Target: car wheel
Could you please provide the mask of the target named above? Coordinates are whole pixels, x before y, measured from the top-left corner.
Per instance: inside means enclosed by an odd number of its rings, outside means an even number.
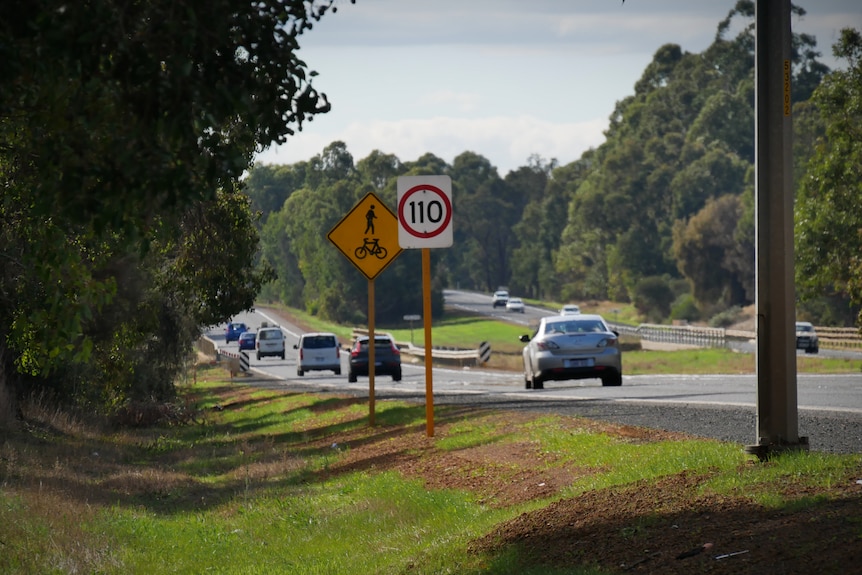
[[[297,375],[301,377],[304,375],[304,371],[301,369],[297,369]]]
[[[258,353],[256,355],[257,360],[260,361],[262,356],[261,355],[258,351]]]
[[[280,358],[281,360],[285,360],[285,353],[281,353]]]
[[[357,377],[355,374],[351,373],[349,373],[348,376],[348,382],[353,383],[357,381]]]
[[[402,377],[402,375],[400,371],[392,374],[392,380],[396,382],[401,381]]]
[[[622,382],[622,375],[619,373],[615,373],[608,376],[603,376],[601,379],[603,386],[621,386]]]
[[[334,374],[338,376],[339,375],[341,375],[341,369],[339,368],[334,370]]]
[[[544,387],[542,378],[534,374],[533,373],[531,383],[532,381],[532,387],[534,390],[539,389],[543,389],[543,386]]]
[[[528,371],[527,372],[527,367],[525,363],[524,368],[524,372],[523,377],[524,375],[525,388],[527,389],[531,389],[532,387],[532,381]]]

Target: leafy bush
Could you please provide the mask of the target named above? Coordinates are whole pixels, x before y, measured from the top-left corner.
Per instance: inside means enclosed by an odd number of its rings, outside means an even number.
[[[742,318],[742,309],[738,306],[733,306],[723,311],[718,313],[711,317],[708,323],[710,327],[721,327],[725,328],[739,322]]]
[[[650,321],[659,322],[668,316],[671,310],[671,304],[674,299],[674,294],[665,278],[657,276],[653,276],[642,279],[636,286],[634,292],[634,304],[638,311]]]
[[[670,317],[673,320],[685,320],[691,322],[699,320],[701,316],[693,295],[688,293],[679,296],[674,302],[671,308]]]

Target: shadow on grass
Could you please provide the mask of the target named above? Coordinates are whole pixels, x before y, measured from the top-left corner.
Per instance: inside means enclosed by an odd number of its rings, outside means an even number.
[[[243,498],[269,493],[290,492],[305,485],[327,481],[337,474],[374,468],[385,463],[374,458],[351,464],[350,468],[338,469],[344,450],[380,442],[397,442],[403,436],[423,432],[425,409],[423,405],[384,405],[376,415],[376,426],[369,427],[366,414],[358,414],[355,406],[367,404],[366,398],[281,392],[263,392],[259,389],[221,386],[191,396],[216,406],[202,415],[198,423],[183,426],[128,429],[106,436],[93,432],[78,434],[47,426],[31,425],[30,429],[3,445],[4,450],[30,454],[26,457],[0,458],[0,481],[12,487],[60,492],[66,500],[79,504],[142,508],[158,514],[170,515],[210,509]],[[461,406],[437,409],[436,420],[440,425],[461,419],[472,410]],[[234,422],[219,421],[222,413],[231,413]],[[292,419],[296,431],[279,431]],[[387,457],[407,456],[405,449]],[[276,409],[265,413],[268,403]],[[342,443],[333,447],[333,437]],[[290,407],[280,410],[279,403]]]

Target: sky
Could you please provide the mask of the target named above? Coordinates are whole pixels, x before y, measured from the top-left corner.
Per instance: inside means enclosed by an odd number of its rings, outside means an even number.
[[[391,0],[336,0],[337,12],[327,14],[300,38],[299,57],[318,74],[312,84],[327,96],[333,109],[309,122],[284,144],[257,154],[256,163],[289,164],[310,159],[334,141],[343,141],[356,163],[376,150],[397,156],[404,163],[430,152],[450,163],[466,150],[485,156],[502,176],[529,163],[531,155],[563,165],[578,159],[586,150],[600,146],[616,103],[634,93],[634,86],[662,44],[679,44],[685,52],[700,53],[713,42],[718,24],[733,8],[737,0]],[[862,0],[793,0],[808,12],[803,18],[792,17],[792,31],[815,36],[822,61],[833,68],[842,65],[832,57],[831,48],[846,26],[862,31]]]

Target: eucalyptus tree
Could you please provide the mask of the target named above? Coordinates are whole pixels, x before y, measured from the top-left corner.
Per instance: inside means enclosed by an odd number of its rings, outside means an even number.
[[[711,201],[729,194],[738,196],[746,190],[745,178],[753,162],[753,142],[754,2],[740,0],[719,24],[713,44],[700,54],[684,53],[678,45],[668,44],[660,47],[636,84],[634,94],[618,102],[610,119],[606,141],[595,151],[595,164],[570,202],[567,223],[555,264],[568,292],[581,297],[630,298],[641,278],[686,275],[685,268],[679,268],[673,255],[674,227],[683,227]],[[817,59],[814,38],[796,34],[793,41],[793,84],[797,81],[808,87],[793,91],[794,103],[810,94],[810,87],[827,70]],[[716,290],[700,290],[700,294],[714,295],[740,279],[736,273],[720,267],[731,276],[717,280]],[[733,289],[731,299],[748,297],[745,289]],[[735,260],[740,267],[750,259],[746,253]],[[796,15],[804,15],[804,9],[793,7]],[[739,31],[733,38],[728,37],[731,28]]]
[[[396,155],[386,154],[378,150],[374,150],[366,157],[357,162],[356,168],[359,173],[361,179],[365,182],[369,183],[374,190],[381,190],[387,187],[390,182],[405,171],[405,167]]]
[[[10,0],[0,5],[0,73],[4,84],[0,96],[0,217],[4,221],[0,281],[0,323],[7,328],[0,345],[3,379],[31,384],[90,360],[94,346],[93,326],[116,332],[129,329],[98,317],[124,289],[125,276],[114,273],[118,259],[171,257],[155,248],[173,243],[164,239],[163,222],[177,223],[198,202],[218,202],[217,193],[231,194],[257,149],[286,140],[309,119],[330,109],[328,100],[309,81],[313,74],[298,56],[299,37],[333,7],[330,1],[268,0],[251,3],[234,0],[147,0],[133,3],[104,0],[84,2]],[[248,305],[243,291],[232,291],[232,282],[247,266],[221,277],[219,315],[226,317]],[[224,233],[241,236],[241,218],[223,224]],[[219,244],[219,250],[249,256],[230,240]],[[174,242],[186,236],[182,225],[171,226]]]
[[[269,215],[280,210],[286,200],[292,193],[305,185],[308,162],[298,162],[290,165],[279,165],[255,164],[253,168],[249,170],[248,176],[243,180],[244,184],[243,190],[251,200],[252,211],[261,213],[261,224],[265,222]]]
[[[733,261],[739,246],[735,238],[735,232],[743,212],[743,206],[739,195],[728,194],[715,199],[709,199],[703,209],[688,220],[678,220],[674,232],[673,253],[680,269],[688,280],[699,308],[707,316],[726,308],[746,301],[745,278],[736,274]]]
[[[813,100],[822,119],[825,132],[816,139],[814,155],[807,165],[807,172],[801,184],[796,206],[796,280],[801,298],[809,299],[824,295],[837,294],[847,296],[858,311],[857,326],[862,324],[862,282],[862,157],[862,34],[856,29],[844,29],[838,42],[833,48],[833,54],[847,63],[847,69],[832,71],[814,92]]]

